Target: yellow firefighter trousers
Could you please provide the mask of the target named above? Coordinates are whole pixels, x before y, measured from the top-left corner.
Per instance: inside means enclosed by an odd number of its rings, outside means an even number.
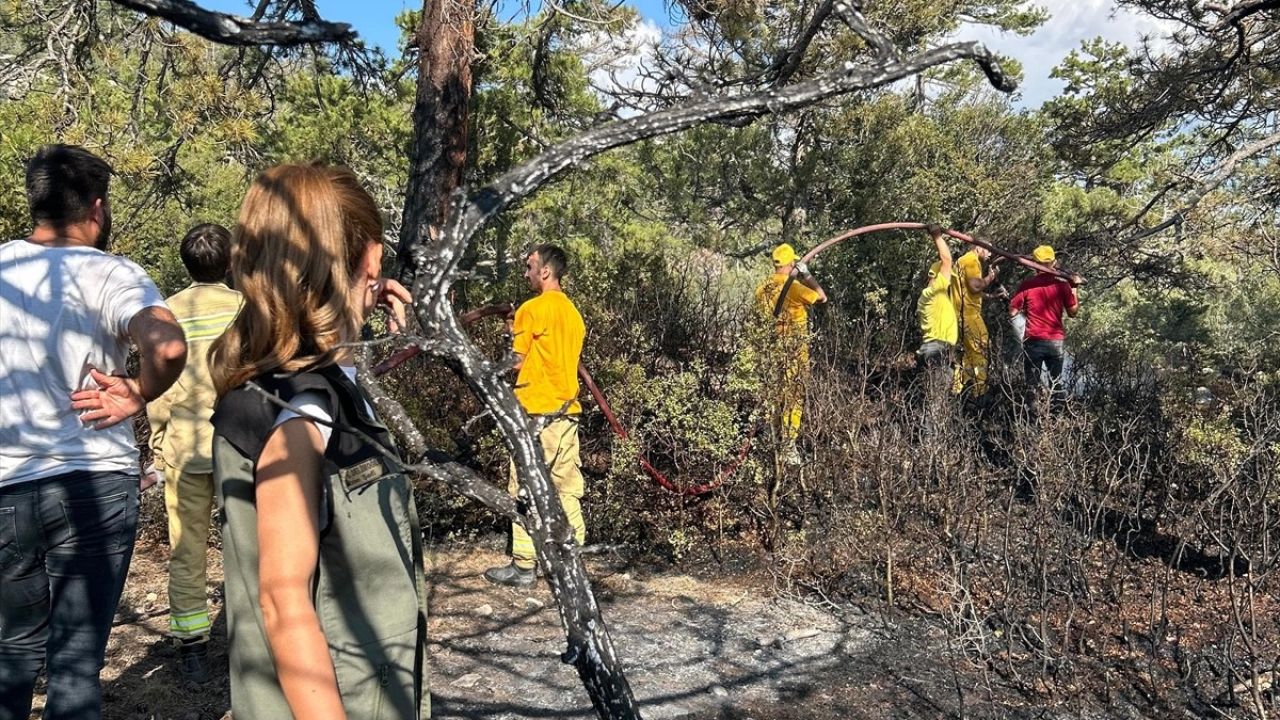
[[[561,504],[580,547],[585,541],[585,525],[580,501],[584,493],[584,480],[581,470],[578,424],[575,420],[560,418],[543,429],[539,437],[552,481],[558,492]],[[525,569],[532,569],[535,565],[536,552],[532,538],[520,525],[513,523],[512,534],[512,555],[516,566]],[[509,492],[514,496],[518,494],[519,486],[515,466],[512,462],[510,469]]]
[[[794,353],[784,360],[782,388],[780,394],[780,421],[782,438],[786,443],[793,444],[799,439],[805,394],[805,390],[809,376],[809,348],[807,343],[801,343],[793,349]]]
[[[171,466],[166,467],[165,504],[167,513],[171,553],[169,571],[170,635],[180,638],[198,638],[209,636],[210,628],[206,589],[207,585],[206,562],[214,492],[213,473],[187,473]]]
[[[961,331],[962,355],[960,364],[955,373],[954,391],[958,394],[971,384],[973,396],[980,396],[987,391],[988,367],[989,335],[984,321],[980,313],[965,312],[962,318]]]

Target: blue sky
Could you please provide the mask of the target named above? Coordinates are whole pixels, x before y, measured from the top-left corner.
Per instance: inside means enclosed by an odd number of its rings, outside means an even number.
[[[1097,36],[1135,46],[1143,35],[1161,32],[1165,28],[1152,19],[1124,10],[1116,10],[1111,0],[1040,0],[1037,4],[1047,9],[1052,17],[1032,36],[1003,35],[983,27],[966,27],[957,35],[962,39],[977,39],[985,42],[994,50],[1022,61],[1025,75],[1018,104],[1034,108],[1061,90],[1061,84],[1049,77],[1050,70],[1083,40]],[[351,23],[365,40],[390,52],[395,49],[399,34],[393,19],[404,10],[421,8],[421,0],[316,0],[321,14],[331,20]],[[670,25],[665,0],[632,0],[629,4],[637,9],[655,28]],[[246,0],[202,0],[207,8],[247,15],[251,10]],[[520,8],[520,0],[501,0],[504,6]],[[536,6],[538,0],[527,0]]]
[[[316,0],[316,5],[322,16],[331,21],[351,23],[367,43],[379,46],[388,51],[394,50],[400,34],[394,22],[395,17],[406,10],[421,9],[423,0]],[[199,4],[206,8],[243,15],[251,14],[253,4],[244,0],[202,0]],[[643,16],[665,24],[666,10],[662,0],[633,0],[627,4],[637,8]],[[520,4],[508,1],[501,4],[517,8]],[[536,8],[536,0],[531,0]]]
[[[421,0],[317,0],[316,5],[322,16],[331,21],[351,23],[367,43],[380,46],[387,51],[394,51],[400,33],[394,22],[395,17],[405,10],[422,8]],[[198,3],[205,8],[242,15],[249,15],[252,11],[252,4],[243,0],[202,0]]]

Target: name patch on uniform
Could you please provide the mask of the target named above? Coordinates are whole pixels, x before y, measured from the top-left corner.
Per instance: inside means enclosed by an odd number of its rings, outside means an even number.
[[[355,490],[376,482],[384,475],[382,461],[378,458],[371,458],[349,467],[340,469],[339,476],[347,490]]]

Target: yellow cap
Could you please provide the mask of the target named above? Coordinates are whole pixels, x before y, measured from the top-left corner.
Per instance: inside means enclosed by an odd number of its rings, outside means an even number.
[[[1032,255],[1036,261],[1045,264],[1052,263],[1056,258],[1054,249],[1048,245],[1042,245],[1034,248]]]
[[[772,254],[772,258],[775,265],[780,266],[792,263],[796,261],[798,257],[794,249],[790,244],[784,243],[775,248]]]

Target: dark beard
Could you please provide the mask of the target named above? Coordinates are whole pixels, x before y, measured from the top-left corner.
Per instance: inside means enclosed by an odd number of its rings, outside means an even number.
[[[95,241],[94,247],[103,252],[109,251],[111,244],[111,236],[112,218],[109,210],[105,209],[99,235]]]

